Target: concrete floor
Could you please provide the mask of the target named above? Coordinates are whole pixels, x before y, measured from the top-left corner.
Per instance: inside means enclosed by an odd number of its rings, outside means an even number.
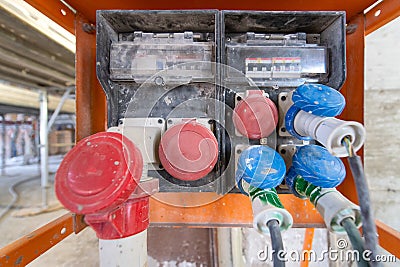
[[[8,191],[9,186],[28,177],[37,178],[18,185],[15,190],[19,197],[12,210],[2,219],[0,219],[0,234],[1,232],[0,247],[1,247],[53,220],[68,212],[63,209],[53,212],[30,217],[14,217],[13,214],[19,210],[41,206],[41,195],[39,173],[38,165],[20,166],[21,162],[15,161],[7,162],[13,166],[6,168],[6,176],[1,176],[0,197],[0,212],[2,212],[6,205],[12,200],[12,196]],[[64,240],[62,245],[55,247],[47,253],[28,266],[77,266],[84,263],[84,266],[98,266],[97,246],[98,242],[94,232],[89,228],[78,235],[71,235]],[[62,159],[60,156],[50,157],[50,172],[54,173]],[[51,187],[49,191],[49,203],[53,204],[58,202]],[[55,177],[51,174],[50,178],[51,180]]]

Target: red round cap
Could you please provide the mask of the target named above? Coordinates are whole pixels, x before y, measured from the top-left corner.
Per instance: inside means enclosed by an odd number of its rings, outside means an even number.
[[[258,139],[268,137],[275,129],[277,125],[278,121],[278,112],[276,107],[274,103],[268,98],[262,95],[262,91],[256,91],[249,94],[249,96],[242,100],[238,103],[234,110],[233,117],[233,122],[236,129],[243,135],[251,139]]]
[[[142,175],[143,163],[142,156],[140,152],[135,146],[133,142],[119,133],[107,132],[101,132],[88,137],[80,141],[64,158],[55,176],[55,186],[56,194],[59,200],[65,207],[73,212],[81,214],[88,214],[100,211],[106,211],[119,205],[127,199],[136,188]]]
[[[181,124],[176,125],[167,130],[161,139],[159,147],[159,157],[163,166],[168,173],[177,179],[189,181],[197,180],[207,175],[214,167],[218,158],[218,144],[216,139],[212,132],[204,126],[193,121],[189,121]]]

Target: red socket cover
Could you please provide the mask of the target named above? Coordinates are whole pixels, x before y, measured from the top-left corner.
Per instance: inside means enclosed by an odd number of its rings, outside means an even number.
[[[194,121],[191,121],[176,125],[167,130],[161,139],[159,147],[159,154],[160,160],[163,166],[168,173],[177,179],[189,181],[197,180],[207,175],[214,167],[217,161],[218,155],[218,144],[216,138],[210,130],[204,126]]]
[[[254,90],[249,93],[249,95],[238,103],[234,110],[233,117],[233,122],[237,130],[243,135],[251,139],[258,139],[268,137],[275,129],[277,125],[278,121],[278,112],[276,107],[274,103],[267,97],[263,96],[262,91],[258,90]]]
[[[73,212],[81,214],[89,214],[101,211],[101,212],[110,210],[116,207],[128,199],[139,183],[142,174],[143,164],[141,153],[129,139],[118,133],[106,132],[102,132],[93,135],[82,140],[66,155],[59,168],[56,174],[55,181],[55,188],[57,197],[65,207]]]

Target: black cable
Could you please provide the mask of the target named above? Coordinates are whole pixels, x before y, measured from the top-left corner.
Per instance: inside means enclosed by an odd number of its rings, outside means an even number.
[[[285,262],[283,258],[282,257],[282,253],[284,250],[283,244],[279,223],[277,220],[271,220],[267,222],[267,225],[269,229],[273,251],[273,266],[276,267],[283,267],[285,266]]]
[[[348,160],[355,184],[358,198],[359,206],[360,206],[363,225],[363,233],[365,240],[365,249],[369,250],[371,254],[370,257],[372,260],[370,263],[371,266],[382,266],[379,262],[373,260],[378,254],[378,243],[377,232],[373,217],[371,210],[371,204],[368,187],[365,176],[360,156],[354,155],[348,158]]]
[[[348,236],[351,243],[353,249],[358,251],[358,253],[359,259],[357,263],[359,267],[367,267],[368,265],[363,256],[364,250],[364,242],[352,218],[349,217],[342,220],[341,224],[345,230]]]

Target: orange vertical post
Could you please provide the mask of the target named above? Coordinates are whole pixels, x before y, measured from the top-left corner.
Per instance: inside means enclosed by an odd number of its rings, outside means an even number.
[[[345,120],[354,120],[363,123],[364,119],[364,37],[365,39],[364,30],[364,17],[363,13],[361,13],[350,20],[347,25],[346,46],[347,75],[345,83],[341,89],[341,92],[344,96],[346,100],[346,107],[340,117]],[[358,203],[354,182],[346,159],[343,160],[346,166],[347,176],[345,180],[338,188],[340,192],[341,192],[354,203]],[[357,152],[363,159],[363,150],[361,150]]]
[[[303,245],[303,249],[300,265],[300,267],[308,267],[309,265],[311,255],[310,252],[312,249],[312,245],[314,237],[315,228],[307,228],[305,231],[304,241]],[[304,258],[303,256],[304,254]]]
[[[94,25],[78,13],[76,19],[75,36],[76,34],[76,140],[78,141],[83,138],[106,129],[106,100],[104,92],[100,84],[97,79],[96,72],[96,37]]]

